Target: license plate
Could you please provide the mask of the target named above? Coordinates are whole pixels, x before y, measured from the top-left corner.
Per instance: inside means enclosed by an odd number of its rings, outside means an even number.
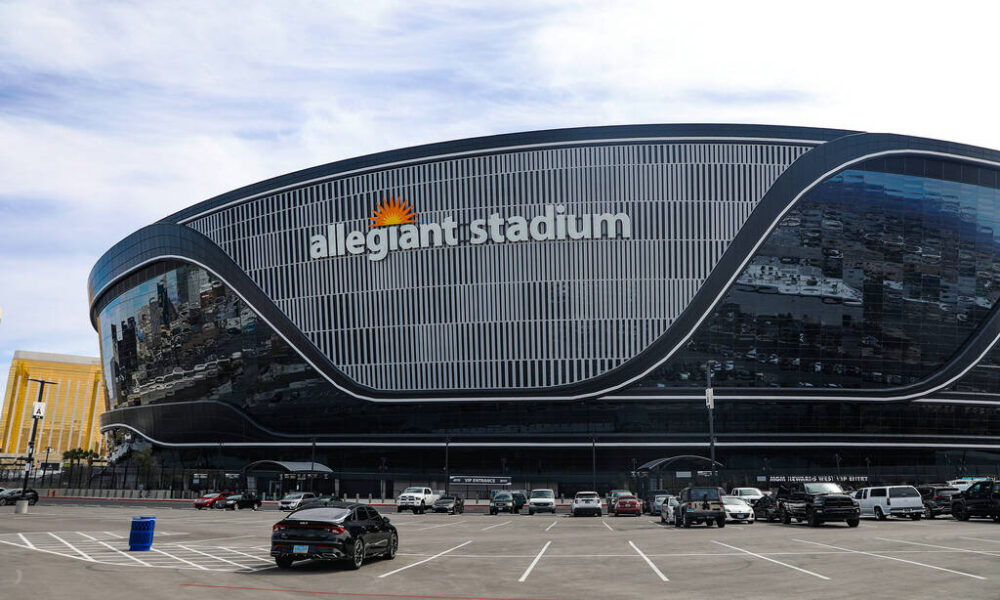
[[[746,514],[740,513],[741,514],[737,514],[737,518],[746,518],[747,516]]]
[[[294,545],[293,548],[293,552],[296,553],[308,553],[308,546],[306,545]]]

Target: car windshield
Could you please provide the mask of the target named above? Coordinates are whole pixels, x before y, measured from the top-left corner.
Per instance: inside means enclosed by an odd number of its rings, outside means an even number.
[[[214,498],[220,495],[217,493],[207,493],[200,497],[203,498]]]
[[[240,495],[230,495],[232,496],[228,496],[227,499],[232,500],[238,500],[242,499],[242,496]]]
[[[554,498],[554,492],[550,490],[534,490],[531,494],[531,498]]]
[[[719,500],[718,490],[715,488],[692,488],[690,491],[690,498],[694,500]]]
[[[452,502],[456,499],[455,498],[450,496],[444,496],[439,499],[440,502]]]
[[[934,493],[935,495],[940,496],[951,496],[959,492],[959,490],[955,488],[938,488]]]
[[[302,498],[303,494],[299,492],[295,493],[290,493],[285,496],[284,499],[289,500]]]
[[[654,502],[657,503],[662,503],[666,501],[670,497],[667,495],[659,495],[655,497]]]
[[[893,487],[889,488],[889,497],[896,498],[904,498],[919,497],[920,495],[916,489],[910,486],[901,486],[897,487]]]
[[[285,521],[292,520],[299,520],[337,522],[343,521],[350,513],[350,509],[327,507],[320,508],[307,508],[290,513]]]
[[[494,498],[495,501],[510,501],[512,498],[511,494],[505,493],[499,493],[501,494],[497,494]]]
[[[844,493],[841,487],[835,483],[807,483],[804,487],[805,491],[810,494],[840,494]]]
[[[636,500],[635,496],[623,494],[618,496],[617,495],[618,500]]]
[[[411,488],[406,488],[403,493],[412,494],[424,493],[423,492],[423,488],[415,487],[409,487]]]
[[[735,491],[737,496],[763,495],[758,489],[754,488],[737,488]]]
[[[724,504],[729,505],[742,506],[746,506],[746,502],[739,497],[731,496],[724,496],[722,500]]]

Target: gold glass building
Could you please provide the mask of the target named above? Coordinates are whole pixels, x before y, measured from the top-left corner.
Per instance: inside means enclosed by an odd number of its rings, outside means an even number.
[[[46,448],[51,447],[49,462],[58,461],[66,450],[81,448],[103,454],[104,440],[99,431],[99,417],[106,410],[100,358],[34,352],[16,351],[10,369],[0,422],[0,456],[8,458],[26,455],[32,427],[32,406],[38,400],[39,384],[28,379],[39,379],[57,383],[45,387],[43,401],[46,405],[45,416],[39,425],[35,449],[35,461],[45,461]]]

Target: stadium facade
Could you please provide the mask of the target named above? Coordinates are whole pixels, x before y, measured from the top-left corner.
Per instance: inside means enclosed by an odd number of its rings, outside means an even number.
[[[129,235],[100,258],[90,277],[91,319],[99,335],[110,409],[101,416],[102,429],[149,439],[163,455],[227,465],[262,458],[300,459],[313,453],[334,469],[417,477],[440,473],[446,450],[452,473],[535,475],[590,482],[595,457],[604,482],[630,466],[663,456],[706,453],[705,368],[712,369],[720,461],[744,472],[868,471],[958,474],[1000,470],[1000,168],[1000,152],[916,137],[807,128],[736,125],[649,125],[552,130],[470,139],[375,154],[295,172],[209,199]]]

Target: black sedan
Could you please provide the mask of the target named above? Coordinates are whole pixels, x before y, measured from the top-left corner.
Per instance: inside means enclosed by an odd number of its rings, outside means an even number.
[[[464,513],[464,501],[460,496],[454,495],[446,495],[435,501],[432,507],[434,512],[445,512],[453,515]]]
[[[774,493],[766,493],[753,504],[755,520],[759,521],[770,522],[776,521],[780,519],[779,503]]]
[[[33,505],[37,503],[39,498],[38,494],[34,489],[28,488],[22,498],[22,487],[7,489],[0,493],[0,506],[16,503],[17,500],[24,499],[28,499],[29,505]]]
[[[279,568],[290,568],[295,561],[307,559],[332,560],[344,560],[353,569],[359,569],[367,557],[381,556],[390,560],[395,558],[398,547],[398,531],[389,523],[389,518],[381,515],[371,506],[352,503],[333,503],[324,507],[308,507],[296,510],[273,526],[271,554]]]
[[[223,508],[230,510],[237,510],[246,509],[257,510],[261,507],[261,502],[260,498],[253,494],[234,494],[226,497],[223,503]]]

